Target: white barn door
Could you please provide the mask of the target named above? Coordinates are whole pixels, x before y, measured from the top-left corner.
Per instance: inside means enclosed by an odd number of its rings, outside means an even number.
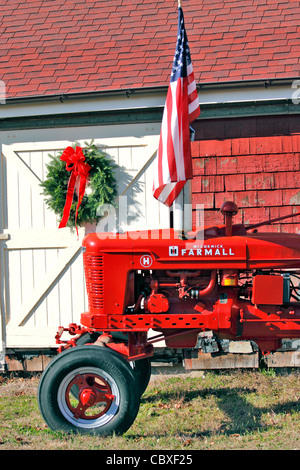
[[[51,142],[47,143],[18,144],[2,147],[0,182],[1,186],[0,225],[0,267],[1,271],[0,298],[2,325],[2,343],[7,348],[38,348],[55,346],[55,334],[59,325],[66,326],[73,322],[80,323],[80,314],[86,310],[87,303],[81,252],[81,242],[86,232],[86,228],[80,228],[78,241],[76,233],[67,228],[58,229],[59,220],[47,207],[41,193],[40,183],[46,176],[46,166],[51,156],[62,151],[71,142]],[[107,154],[111,156],[119,167],[116,172],[119,194],[127,197],[129,212],[126,225],[121,228],[135,230],[161,228],[167,228],[169,223],[168,210],[152,198],[153,163],[157,142],[157,137],[135,138],[103,139],[97,145],[105,147]],[[90,226],[87,231],[94,230]],[[78,143],[84,147],[83,142]]]

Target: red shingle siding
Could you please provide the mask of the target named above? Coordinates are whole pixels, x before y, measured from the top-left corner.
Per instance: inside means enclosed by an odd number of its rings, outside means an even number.
[[[8,97],[131,88],[149,86],[168,85],[175,46],[177,26],[177,0],[122,0],[97,0],[46,0],[40,1],[28,0],[21,2],[10,1],[1,6],[1,26],[0,79],[6,83]],[[300,9],[299,2],[264,0],[226,0],[213,3],[208,0],[188,0],[183,6],[187,31],[191,50],[196,81],[201,82],[292,77],[298,76],[300,69],[300,45],[299,41]]]
[[[193,153],[194,178],[192,182],[193,200],[193,209],[198,204],[205,204],[205,224],[223,224],[223,216],[218,212],[224,200],[232,200],[239,206],[239,214],[234,220],[238,223],[255,223],[289,214],[293,212],[300,212],[300,140],[299,117],[290,118],[291,128],[298,122],[298,132],[290,135],[269,135],[238,137],[234,137],[234,130],[230,129],[231,135],[222,139],[208,139],[192,143]],[[263,230],[273,231],[286,231],[296,232],[300,231],[300,217],[283,220]],[[255,120],[257,129],[263,118],[247,120],[250,128]],[[273,122],[276,128],[276,117]],[[238,134],[240,129],[235,129]]]

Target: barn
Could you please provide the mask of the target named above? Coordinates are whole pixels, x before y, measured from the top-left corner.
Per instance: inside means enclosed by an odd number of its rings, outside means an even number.
[[[40,184],[46,177],[49,159],[74,143],[94,142],[107,153],[117,166],[118,195],[127,199],[128,215],[121,228],[133,230],[167,228],[182,217],[181,209],[170,216],[169,210],[152,197],[153,166],[159,139],[161,122],[173,59],[177,29],[177,2],[173,0],[129,0],[105,2],[101,0],[30,0],[26,2],[9,2],[1,8],[0,97],[0,333],[0,362],[2,370],[42,370],[55,348],[55,336],[58,326],[78,321],[87,306],[80,242],[92,226],[80,227],[78,239],[69,228],[58,229],[59,218],[45,205]],[[239,207],[236,223],[255,223],[300,211],[300,129],[299,30],[300,2],[264,0],[239,0],[210,2],[206,0],[183,0],[183,9],[202,115],[194,122],[195,138],[192,147],[194,177],[191,184],[191,200],[188,191],[184,200],[192,203],[194,221],[197,205],[204,205],[205,225],[224,222],[219,211],[224,200],[233,200]],[[299,233],[300,216],[267,226],[266,230]],[[284,365],[299,365],[298,343],[294,342],[286,359],[276,359]],[[186,368],[204,367],[203,356],[193,350],[185,360]],[[257,366],[257,354],[253,352],[254,357],[240,360],[244,366]],[[223,367],[225,362],[212,361],[209,353],[209,367]]]

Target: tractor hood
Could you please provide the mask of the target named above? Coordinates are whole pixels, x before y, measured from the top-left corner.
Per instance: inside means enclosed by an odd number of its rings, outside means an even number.
[[[116,233],[92,233],[86,236],[83,242],[86,252],[97,254],[131,255],[132,269],[178,269],[178,262],[182,269],[246,269],[300,267],[300,235],[280,233],[248,233],[242,225],[232,225],[232,236],[225,236],[224,227],[210,227],[196,233],[193,239],[182,237],[182,233],[172,229],[164,230]]]

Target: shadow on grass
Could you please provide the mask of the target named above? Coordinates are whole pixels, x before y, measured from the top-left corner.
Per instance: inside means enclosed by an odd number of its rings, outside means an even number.
[[[226,422],[220,425],[219,432],[224,435],[239,434],[243,434],[255,431],[266,431],[272,427],[276,427],[276,423],[272,425],[267,424],[263,422],[263,417],[268,413],[275,417],[278,414],[284,414],[300,412],[300,403],[297,401],[291,401],[266,407],[256,407],[247,400],[246,396],[257,392],[256,388],[223,388],[218,390],[209,388],[202,390],[196,390],[185,392],[163,392],[158,394],[142,397],[142,404],[150,403],[154,405],[163,402],[170,402],[178,399],[180,395],[183,404],[191,403],[196,399],[195,406],[199,407],[199,399],[205,401],[208,397],[213,396],[216,398],[216,405],[227,417]],[[200,433],[191,429],[190,437],[208,437],[215,433],[215,429],[214,431],[207,430]],[[206,408],[207,404],[203,403]]]

